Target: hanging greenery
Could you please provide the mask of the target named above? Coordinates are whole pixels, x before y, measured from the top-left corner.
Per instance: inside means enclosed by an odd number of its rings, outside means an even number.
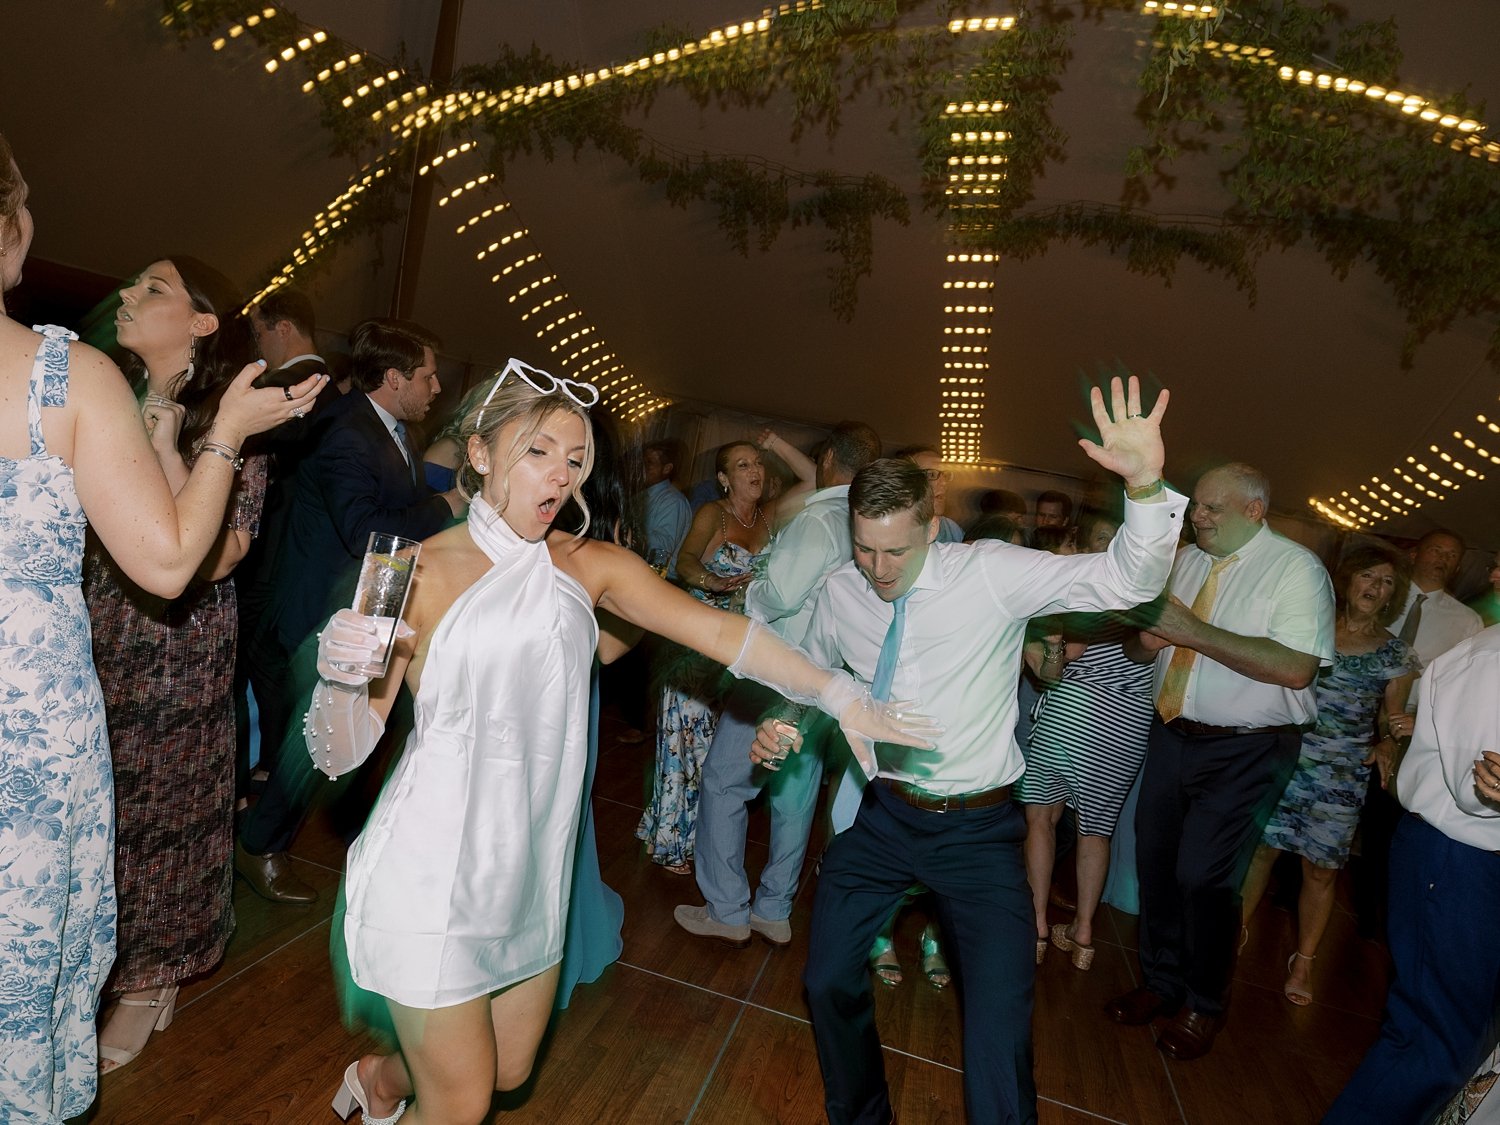
[[[916,125],[922,184],[919,201],[969,247],[1025,259],[1067,240],[1105,246],[1132,270],[1170,281],[1184,256],[1231,280],[1254,300],[1256,263],[1264,252],[1308,241],[1341,277],[1363,262],[1388,284],[1407,320],[1406,361],[1421,340],[1462,316],[1494,313],[1500,280],[1500,170],[1475,138],[1372,99],[1285,77],[1285,67],[1390,87],[1402,67],[1394,21],[1348,22],[1332,5],[1296,0],[1248,0],[1200,19],[1153,17],[1137,112],[1147,133],[1123,166],[1121,204],[1085,203],[1031,210],[1038,175],[1065,156],[1066,137],[1051,118],[1052,101],[1070,60],[1070,38],[1077,21],[1140,8],[1134,0],[1020,0],[1012,30],[978,37],[951,34],[945,26],[956,0],[933,6],[912,0],[827,0],[771,18],[769,29],[561,95],[520,98],[443,126],[483,137],[488,168],[501,177],[509,161],[532,152],[551,160],[591,147],[623,161],[674,205],[711,207],[731,247],[768,249],[787,226],[820,226],[830,258],[830,305],[840,317],[853,315],[859,279],[872,272],[875,223],[909,221],[908,194],[881,175],[794,169],[750,156],[677,152],[655,141],[642,123],[664,89],[684,92],[699,105],[758,110],[787,104],[792,137],[814,128],[835,135],[853,98],[872,98],[889,112],[892,127]],[[342,206],[325,249],[387,220],[425,130],[393,140],[392,119],[443,96],[470,99],[546,87],[578,69],[541,53],[500,49],[492,63],[463,70],[441,91],[425,89],[419,68],[400,59],[335,69],[358,48],[328,37],[290,59],[320,99],[333,150],[389,171]],[[953,124],[944,111],[955,96],[1004,108],[965,126],[1004,136],[990,151],[1005,173],[987,197],[956,197],[947,190]],[[184,38],[218,37],[237,22],[243,36],[272,49],[284,45],[296,17],[284,9],[251,25],[261,7],[241,0],[165,0],[163,22]],[[1221,215],[1190,223],[1154,217],[1149,208],[1186,160],[1212,161],[1228,192]],[[643,36],[648,57],[696,40],[702,29],[659,27]],[[1481,109],[1452,94],[1431,104],[1437,117],[1476,120]],[[368,73],[388,67],[398,75],[373,94]],[[371,112],[390,101],[399,107],[376,122]],[[1490,354],[1500,364],[1500,328]]]

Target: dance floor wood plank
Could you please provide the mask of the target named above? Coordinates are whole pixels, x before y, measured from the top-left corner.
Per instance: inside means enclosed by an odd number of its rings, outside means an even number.
[[[634,835],[651,745],[638,746],[607,746],[595,806],[603,876],[626,900],[624,955],[598,982],[576,989],[571,1007],[555,1020],[531,1084],[499,1100],[492,1121],[557,1125],[812,1125],[823,1120],[821,1083],[801,985],[811,905],[811,858],[793,914],[794,945],[774,951],[758,940],[742,951],[685,935],[671,919],[674,904],[702,902],[693,879],[671,876],[649,862]],[[1054,949],[1038,972],[1034,1026],[1040,1125],[1313,1125],[1332,1100],[1375,1035],[1388,961],[1381,947],[1358,940],[1342,902],[1312,977],[1316,1003],[1296,1009],[1280,994],[1295,920],[1268,901],[1261,905],[1239,964],[1229,1025],[1208,1057],[1188,1064],[1167,1061],[1156,1048],[1154,1029],[1117,1027],[1102,1014],[1103,1005],[1138,979],[1135,918],[1104,908],[1093,970],[1079,973]],[[298,872],[320,889],[321,901],[307,908],[272,905],[236,885],[237,930],[223,966],[184,989],[177,1019],[132,1066],[105,1078],[90,1125],[330,1125],[329,1102],[345,1065],[375,1042],[342,1026],[328,954],[329,925],[344,849],[327,816],[317,816],[297,843]],[[876,1006],[891,1094],[904,1125],[963,1125],[958,997],[932,989],[919,971],[917,943],[924,918],[919,907],[904,911],[895,935],[907,978],[899,988],[876,987]],[[764,863],[765,813],[752,816],[747,858],[753,869]]]
[[[1160,1055],[1149,1035],[1113,1024],[1104,1013],[1105,1002],[1135,986],[1139,977],[1134,952],[1096,938],[1094,963],[1088,971],[1076,970],[1065,953],[1051,947],[1036,974],[1034,1038],[1035,1075],[1039,1096],[1114,1120],[1148,1123],[1180,1122],[1182,1117]],[[1110,933],[1109,925],[1096,927],[1096,934]]]
[[[569,1008],[554,1024],[532,1083],[518,1095],[502,1095],[501,1104],[516,1107],[499,1115],[499,1120],[518,1123],[612,1122],[646,1125],[687,1120],[699,1091],[712,1073],[721,1047],[733,1027],[742,1005],[723,997],[670,982],[627,966],[614,966],[598,986],[576,989]]]
[[[739,1125],[750,1122],[780,1125],[812,1125],[824,1119],[822,1084],[810,1026],[784,1015],[751,1007],[745,1011],[693,1119],[695,1125]],[[962,1074],[888,1049],[884,1060],[892,1101],[900,1121],[962,1124]]]

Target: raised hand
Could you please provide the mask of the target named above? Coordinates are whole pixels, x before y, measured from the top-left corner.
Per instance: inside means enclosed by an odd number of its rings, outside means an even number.
[[[1160,428],[1170,395],[1164,388],[1149,414],[1142,414],[1139,381],[1133,374],[1128,380],[1128,388],[1117,375],[1111,379],[1111,406],[1106,410],[1102,389],[1093,387],[1090,394],[1093,417],[1100,434],[1099,443],[1081,438],[1079,443],[1087,455],[1101,465],[1122,477],[1128,487],[1142,487],[1160,480],[1164,461],[1164,450]]]
[[[265,363],[258,361],[246,366],[225,390],[215,417],[215,427],[236,446],[245,437],[268,430],[291,419],[306,416],[318,394],[328,385],[329,375],[317,373],[289,388],[271,387],[255,388],[252,383],[265,369]]]

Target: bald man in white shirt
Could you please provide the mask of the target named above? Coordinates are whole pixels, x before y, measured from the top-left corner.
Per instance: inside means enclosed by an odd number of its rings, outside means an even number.
[[[1144,984],[1111,1002],[1106,1011],[1117,1022],[1134,1027],[1164,1016],[1176,1017],[1157,1039],[1159,1049],[1182,1062],[1206,1055],[1224,1021],[1240,923],[1240,886],[1260,833],[1296,762],[1302,733],[1317,717],[1314,681],[1319,668],[1332,663],[1334,652],[1334,600],[1329,574],[1314,554],[1273,532],[1265,523],[1270,484],[1260,471],[1238,462],[1209,471],[1197,481],[1190,518],[1196,541],[1179,551],[1168,586],[1170,596],[1149,628],[1124,646],[1132,660],[1155,661],[1158,716],[1150,731],[1135,823],[1141,912],[1139,953]]]

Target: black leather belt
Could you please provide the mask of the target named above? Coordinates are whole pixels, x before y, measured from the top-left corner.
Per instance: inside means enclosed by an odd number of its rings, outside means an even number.
[[[1290,724],[1277,726],[1249,727],[1217,726],[1179,717],[1165,723],[1166,728],[1190,737],[1226,737],[1269,734],[1294,733],[1303,733],[1304,727]]]
[[[941,795],[928,792],[908,783],[885,777],[876,777],[875,781],[905,803],[922,810],[944,813],[991,807],[1012,800],[1012,787],[1007,785],[965,794]]]

